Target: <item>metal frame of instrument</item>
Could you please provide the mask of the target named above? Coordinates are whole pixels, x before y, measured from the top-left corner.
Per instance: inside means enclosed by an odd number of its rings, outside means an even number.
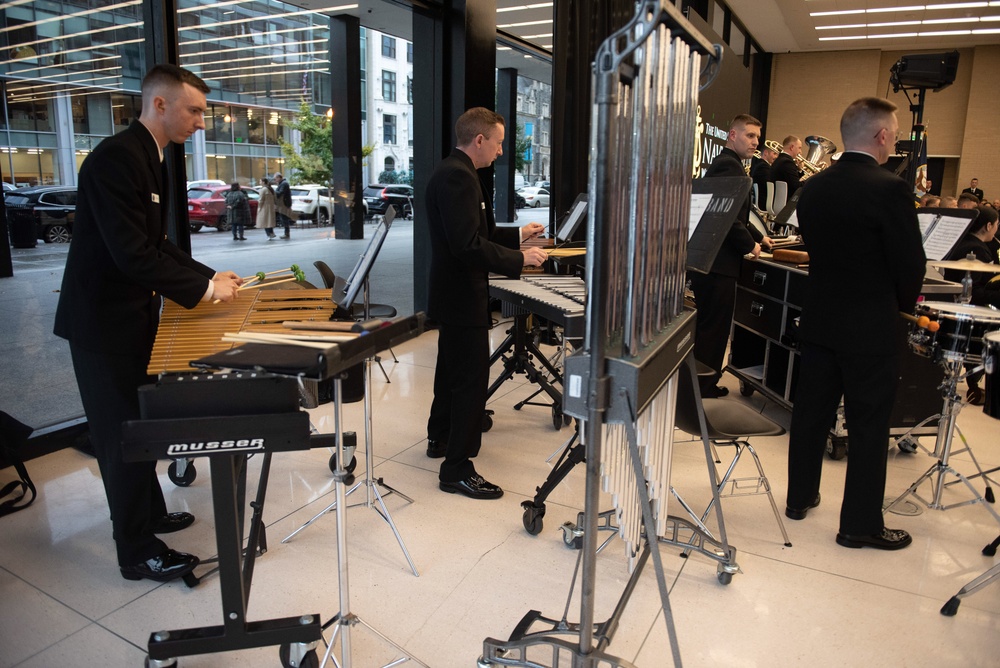
[[[384,500],[385,496],[395,494],[412,504],[413,499],[384,482],[383,478],[374,476],[373,449],[373,426],[371,400],[371,365],[378,351],[373,351],[372,356],[364,359],[363,366],[365,445],[365,475],[345,493],[346,498],[363,486],[365,489],[365,500],[352,506],[361,506],[374,510],[391,529],[414,576],[420,576]],[[345,298],[340,305],[349,311],[360,292],[363,299],[365,320],[370,319],[369,286],[369,276],[394,217],[394,209],[390,204],[364,252],[349,276],[344,290]],[[328,513],[334,511],[343,500],[339,497],[280,542],[285,543]],[[336,454],[338,468],[344,465],[340,459],[343,455],[339,448]],[[384,495],[378,490],[379,485],[387,489]],[[335,303],[337,287],[333,287]]]
[[[529,611],[507,642],[486,638],[480,665],[540,666],[528,653],[547,655],[553,667],[568,658],[574,668],[633,665],[606,652],[646,561],[653,559],[674,665],[682,665],[657,538],[669,535],[676,539],[677,523],[666,515],[676,379],[674,375],[685,360],[696,387],[693,359],[693,314],[683,309],[695,123],[700,74],[714,80],[722,52],[698,33],[669,0],[638,2],[636,16],[604,42],[596,54],[591,153],[587,272],[587,329],[583,349],[566,360],[563,410],[582,421],[586,455],[586,482],[582,542],[563,618],[555,621]],[[611,476],[617,484],[618,528],[627,544],[631,576],[609,620],[594,624],[601,483]],[[723,547],[730,559],[703,412],[699,412],[704,446]],[[566,619],[578,573],[580,582],[580,622],[571,624]],[[545,631],[529,632],[535,621],[549,626]],[[601,442],[610,443],[605,458]],[[702,56],[710,57],[703,72]]]
[[[351,630],[359,624],[403,655],[386,665],[393,666],[409,661],[427,668],[424,664],[351,612],[346,531],[345,488],[349,472],[345,469],[344,444],[342,422],[341,377],[347,369],[372,358],[375,353],[419,336],[424,330],[425,316],[420,314],[394,319],[384,326],[349,341],[336,344],[324,350],[260,344],[249,344],[199,360],[203,366],[269,371],[276,374],[317,381],[334,379],[335,450],[337,467],[334,472],[336,501],[335,505],[338,571],[339,612],[317,629],[321,631],[335,627],[320,665],[325,665],[332,658],[335,664],[343,668],[350,668],[352,661]],[[299,661],[316,646],[311,641],[309,645],[291,646],[300,653],[287,665],[303,665]],[[312,630],[318,627],[318,615],[307,618],[294,618]],[[339,637],[341,650],[339,664],[333,654]],[[298,419],[308,425],[308,415],[300,411]]]

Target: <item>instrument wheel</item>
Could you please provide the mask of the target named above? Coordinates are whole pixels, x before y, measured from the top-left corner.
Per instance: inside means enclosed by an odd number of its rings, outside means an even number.
[[[917,450],[917,443],[911,436],[904,436],[897,441],[897,446],[900,451],[907,453],[915,453]]]
[[[493,425],[493,420],[492,416],[494,412],[493,410],[486,410],[483,415],[481,430],[484,433],[490,431]]]
[[[848,441],[846,437],[841,437],[829,436],[827,443],[827,453],[830,458],[838,461],[844,459],[848,452]]]
[[[583,535],[577,535],[577,526],[570,522],[566,522],[560,527],[563,532],[563,540],[565,545],[574,549],[579,550],[583,548]]]
[[[544,523],[543,520],[545,512],[545,506],[536,507],[530,502],[524,502],[522,506],[524,510],[522,518],[523,525],[526,531],[531,535],[537,535],[541,532]]]
[[[351,459],[345,467],[345,471],[352,474],[355,470],[357,465],[357,461],[356,457],[352,457]],[[337,468],[337,458],[336,453],[331,455],[328,465],[331,472],[336,472]]]
[[[193,483],[197,476],[197,471],[193,462],[189,459],[183,474],[178,474],[178,461],[172,461],[168,467],[168,476],[172,483],[180,487],[188,487]]]
[[[560,431],[564,423],[564,416],[562,412],[561,407],[557,404],[553,405],[551,410],[552,416],[552,422],[555,430]]]
[[[728,585],[732,582],[733,574],[727,571],[720,569],[717,575],[718,581],[723,585]]]
[[[753,395],[755,390],[754,387],[744,380],[739,380],[739,390],[741,395],[745,397],[749,397]]]
[[[319,668],[319,660],[315,650],[310,650],[304,654],[301,661],[297,665],[292,663],[290,656],[291,651],[290,644],[282,644],[279,649],[279,659],[283,668]]]
[[[156,661],[154,666],[153,660],[151,660],[149,656],[146,656],[144,660],[144,668],[177,668],[177,662],[178,661],[174,660],[170,663],[166,664],[162,662]]]

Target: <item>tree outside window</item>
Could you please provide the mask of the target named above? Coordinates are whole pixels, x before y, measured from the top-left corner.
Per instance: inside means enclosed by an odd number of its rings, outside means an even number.
[[[396,74],[392,71],[382,70],[382,94],[383,100],[390,102],[396,102]]]

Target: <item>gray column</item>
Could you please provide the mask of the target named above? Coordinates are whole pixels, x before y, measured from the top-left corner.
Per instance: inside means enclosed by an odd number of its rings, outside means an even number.
[[[57,146],[55,158],[55,162],[58,167],[58,181],[60,185],[73,186],[77,185],[77,170],[75,158],[75,140],[71,100],[68,95],[59,95],[54,99],[53,104]]]
[[[479,106],[494,109],[494,89],[496,54],[495,0],[446,0],[441,9],[413,6],[414,59],[414,187],[415,191],[413,277],[415,311],[425,310],[427,305],[427,286],[430,258],[430,248],[423,202],[427,184],[436,165],[450,153],[455,141],[453,127],[459,115],[469,108]],[[492,168],[484,171],[483,179],[492,179]]]
[[[517,119],[516,112],[517,90],[517,70],[513,68],[499,69],[497,76],[497,112],[506,118],[506,131],[502,149],[504,154],[495,162],[496,176],[495,181],[496,189],[495,202],[497,222],[513,222],[515,217],[514,180],[516,169],[516,155]]]
[[[331,190],[334,197],[334,219],[337,238],[360,239],[364,237],[364,212],[362,194],[364,185],[362,177],[361,96],[360,23],[356,17],[332,17],[330,25],[330,59],[331,65],[332,131],[332,149],[333,161],[331,177]]]

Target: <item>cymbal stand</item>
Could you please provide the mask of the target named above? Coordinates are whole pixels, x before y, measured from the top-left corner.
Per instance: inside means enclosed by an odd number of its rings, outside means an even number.
[[[385,496],[396,494],[408,502],[413,504],[413,499],[385,483],[382,477],[374,477],[371,394],[371,364],[374,358],[370,356],[365,359],[363,366],[365,440],[365,474],[344,496],[349,496],[363,486],[366,492],[365,500],[351,506],[363,506],[375,510],[391,529],[414,576],[420,576],[400,534],[384,501]],[[285,543],[326,514],[338,508],[342,500],[338,497],[328,506],[286,537],[280,542]],[[366,276],[364,287],[365,319],[368,320],[368,280]],[[341,458],[343,454],[338,447],[337,455],[337,467],[341,467]],[[387,490],[385,494],[380,492],[379,485]],[[335,401],[339,405],[340,395],[336,394]],[[338,432],[338,446],[341,445]]]
[[[320,665],[322,666],[332,659],[335,666],[342,668],[350,668],[352,664],[351,628],[360,624],[403,655],[387,664],[386,668],[410,661],[425,668],[428,667],[410,655],[401,647],[373,628],[350,610],[349,576],[345,508],[346,497],[345,482],[349,473],[344,469],[341,388],[341,378],[337,376],[334,380],[334,409],[335,431],[337,436],[335,445],[337,466],[334,473],[336,502],[330,506],[335,510],[337,517],[336,530],[338,565],[339,612],[321,627],[324,632],[333,625],[334,629]],[[340,644],[340,662],[333,654],[339,637]]]
[[[946,359],[941,361],[945,368],[945,378],[941,386],[943,398],[943,407],[938,424],[938,431],[932,456],[938,457],[938,461],[923,474],[902,494],[883,508],[883,512],[890,512],[908,496],[912,496],[930,509],[945,510],[980,503],[989,511],[996,521],[1000,524],[1000,515],[974,487],[968,477],[954,469],[949,462],[951,454],[968,453],[978,471],[978,475],[985,478],[983,471],[963,436],[964,449],[952,452],[953,433],[958,430],[957,423],[957,416],[964,404],[956,389],[958,382],[966,376],[962,372],[964,359]],[[963,482],[973,494],[973,499],[947,505],[943,504],[942,497],[945,485]],[[923,498],[917,491],[920,485],[929,480],[933,483],[933,497],[929,500]],[[948,475],[957,478],[951,483],[945,483]],[[991,490],[987,486],[987,495],[992,496]]]

